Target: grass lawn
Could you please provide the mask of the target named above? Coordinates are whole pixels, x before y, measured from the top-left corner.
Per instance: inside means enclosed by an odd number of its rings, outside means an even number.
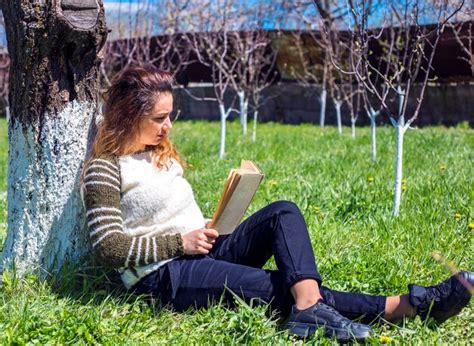
[[[198,202],[206,216],[211,216],[229,169],[239,165],[240,159],[252,159],[260,166],[266,176],[248,212],[253,212],[273,201],[283,199],[293,201],[299,205],[307,221],[319,268],[326,285],[336,289],[388,295],[407,292],[407,284],[413,282],[425,285],[435,283],[449,276],[447,270],[433,259],[430,254],[435,249],[460,268],[474,270],[474,230],[468,227],[474,220],[474,131],[469,129],[433,127],[409,131],[405,137],[404,184],[400,218],[391,217],[395,141],[393,128],[387,127],[378,129],[378,164],[370,161],[368,128],[359,128],[356,139],[351,139],[348,127],[340,137],[334,128],[321,129],[312,125],[291,126],[270,123],[259,125],[257,143],[243,137],[237,123],[229,123],[226,159],[218,161],[219,123],[181,122],[175,124],[173,138],[181,152],[192,167],[185,174],[193,186]],[[47,343],[153,344],[160,343],[207,343],[214,344],[243,343],[296,343],[279,329],[276,322],[264,307],[251,308],[242,302],[237,309],[228,309],[218,303],[210,309],[179,314],[147,304],[145,298],[128,296],[110,273],[102,274],[89,269],[68,272],[60,283],[44,283],[32,277],[16,280],[4,274],[4,284],[0,289],[0,344]],[[417,319],[395,325],[381,324],[375,326],[376,335],[371,341],[378,344],[381,336],[388,336],[392,344],[468,344],[474,340],[474,308],[472,304],[459,315],[434,330]],[[0,120],[0,244],[5,239],[6,205],[6,159],[7,153],[6,122]],[[333,342],[317,335],[307,342],[328,344]],[[270,262],[267,267],[274,268],[274,263]]]

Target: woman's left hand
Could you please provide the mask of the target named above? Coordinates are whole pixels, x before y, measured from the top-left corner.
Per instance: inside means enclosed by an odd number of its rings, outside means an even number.
[[[184,253],[188,255],[204,255],[209,253],[212,248],[216,238],[218,237],[218,232],[213,229],[197,229],[199,230],[192,231],[182,235],[181,236],[183,240]]]

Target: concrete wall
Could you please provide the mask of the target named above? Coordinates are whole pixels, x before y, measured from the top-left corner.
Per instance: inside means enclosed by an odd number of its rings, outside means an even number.
[[[444,84],[445,85],[427,86],[420,114],[414,125],[418,126],[442,124],[450,126],[466,121],[474,128],[474,84],[468,84],[452,85]],[[320,105],[317,95],[319,91],[317,87],[312,90],[295,84],[283,84],[270,87],[265,94],[266,103],[259,112],[260,121],[273,121],[292,124],[297,124],[303,122],[319,123],[319,113]],[[177,90],[176,108],[181,110],[180,119],[200,119],[219,120],[219,115],[217,102],[195,100],[182,90]],[[191,87],[186,90],[198,98],[213,97],[213,87]],[[335,110],[328,93],[326,124],[335,124]],[[407,115],[414,111],[416,98],[421,86],[414,86],[408,103],[409,107]],[[227,107],[234,100],[234,109],[239,107],[238,100],[233,92],[228,92],[225,99]],[[357,121],[358,125],[368,125],[368,119],[365,113],[361,113]],[[344,105],[342,111],[344,124],[350,125],[350,118],[347,109]],[[379,124],[389,123],[389,117],[383,113],[378,119]],[[234,118],[238,114],[232,111],[230,118]],[[398,109],[394,103],[392,109]]]

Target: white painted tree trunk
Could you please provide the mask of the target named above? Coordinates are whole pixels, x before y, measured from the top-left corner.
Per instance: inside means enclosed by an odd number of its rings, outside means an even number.
[[[368,116],[370,120],[370,129],[371,149],[371,160],[376,163],[376,118],[378,114],[375,110],[371,108],[368,112]]]
[[[96,104],[74,101],[67,105],[59,115],[44,114],[43,126],[39,128],[19,121],[11,121],[9,125],[8,221],[8,235],[3,249],[2,267],[11,267],[14,262],[18,273],[39,269],[43,272],[52,268],[61,268],[64,261],[76,262],[88,247],[84,210],[79,191],[79,178],[88,145],[88,130],[97,110]]]
[[[248,100],[246,97],[245,91],[238,91],[237,93],[239,98],[240,108],[240,120],[242,127],[243,134],[246,135],[247,133],[248,110]]]
[[[245,135],[247,134],[248,116],[248,98],[245,98],[244,105],[244,115],[243,134]]]
[[[372,162],[376,162],[376,124],[375,117],[370,116],[370,128],[371,148],[371,158]]]
[[[406,129],[404,122],[404,117],[400,117],[398,121],[391,119],[396,131],[396,143],[397,147],[396,154],[395,177],[394,191],[394,195],[393,216],[398,216],[400,208],[402,187],[403,169],[403,154],[404,136]]]
[[[325,125],[326,104],[327,100],[327,92],[325,88],[323,88],[321,92],[320,99],[320,106],[321,104],[320,113],[320,127],[324,127]]]
[[[403,170],[403,153],[404,135],[406,130],[405,125],[405,120],[403,115],[403,107],[405,96],[404,91],[399,84],[397,88],[399,95],[399,117],[398,121],[391,119],[392,123],[396,130],[396,143],[397,147],[396,154],[395,177],[394,190],[394,195],[393,216],[398,216],[400,209],[402,188]]]
[[[101,51],[108,37],[102,0],[88,1],[42,1],[16,0],[2,2],[2,10],[7,36],[8,48],[13,67],[9,79],[9,104],[11,114],[8,125],[9,136],[8,173],[8,233],[4,246],[0,265],[2,269],[15,270],[19,276],[29,271],[44,277],[46,272],[58,273],[66,262],[76,266],[90,250],[79,186],[80,173],[95,127],[91,126],[98,110],[99,88],[99,67],[102,57]],[[51,3],[58,8],[52,12]]]
[[[336,112],[337,126],[339,134],[342,134],[342,125],[341,110],[342,102],[340,101],[334,101]]]
[[[356,129],[355,125],[356,123],[356,119],[352,119],[351,117],[351,135],[354,140],[356,136]]]
[[[219,104],[219,108],[221,121],[220,144],[219,155],[219,159],[223,159],[225,154],[225,150],[226,132],[226,122],[227,114],[225,108],[223,104]]]
[[[256,136],[257,126],[258,110],[256,110],[254,111],[253,124],[252,141],[255,142],[256,142]]]
[[[237,90],[237,95],[239,98],[239,103],[240,115],[239,113],[240,119],[240,123],[242,127],[243,125],[243,117],[244,99],[244,92],[240,90],[238,92]]]

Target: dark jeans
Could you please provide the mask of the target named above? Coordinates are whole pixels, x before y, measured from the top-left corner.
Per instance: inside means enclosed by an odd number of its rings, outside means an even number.
[[[234,300],[231,291],[248,302],[252,301],[270,303],[271,307],[286,315],[294,301],[289,289],[297,281],[309,278],[317,280],[326,303],[332,306],[345,316],[352,319],[361,318],[365,321],[371,321],[382,315],[385,307],[385,297],[354,293],[340,292],[321,286],[322,280],[317,270],[314,256],[305,221],[298,207],[292,202],[280,201],[271,204],[252,215],[240,225],[232,234],[219,237],[210,253],[205,256],[182,256],[168,263],[154,272],[141,279],[133,288],[140,294],[149,294],[160,299],[162,304],[167,305],[180,312],[191,307],[207,307],[209,303],[223,298],[225,302],[232,305]],[[265,270],[261,268],[273,254],[278,270]]]

